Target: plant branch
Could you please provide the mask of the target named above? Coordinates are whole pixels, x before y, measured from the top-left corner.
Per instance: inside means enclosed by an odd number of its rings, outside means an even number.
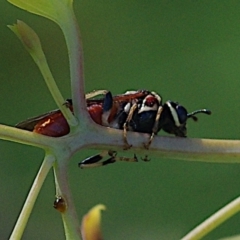
[[[155,137],[148,151],[142,145],[147,142],[149,138],[149,134],[146,134],[134,132],[128,132],[128,141],[134,146],[126,152],[131,153],[136,153],[146,155],[157,158],[163,158],[184,160],[205,162],[222,163],[240,163],[240,140],[227,140],[205,139],[183,138],[159,136]],[[69,136],[62,140],[65,141],[65,145],[70,147],[70,152],[76,152],[85,147],[102,150],[103,149],[113,149],[122,151],[123,147],[123,132],[120,130],[103,127],[94,123],[89,123],[88,128],[82,129],[81,134],[77,133]]]
[[[46,155],[43,162],[41,167],[36,177],[29,193],[22,210],[16,224],[12,233],[10,237],[10,240],[21,239],[23,233],[30,215],[31,213],[37,197],[44,181],[55,160],[55,157],[51,155]]]
[[[80,224],[78,220],[76,211],[72,197],[68,180],[67,171],[69,161],[71,156],[65,155],[63,151],[60,155],[58,151],[58,153],[57,162],[55,162],[54,169],[54,173],[56,189],[56,196],[57,196],[62,198],[66,205],[66,210],[63,212],[61,212],[62,217],[65,231],[66,237],[67,240],[76,239],[81,239]]]
[[[17,36],[20,40],[25,48],[31,56],[35,62],[43,76],[44,79],[51,94],[57,105],[62,112],[64,116],[68,122],[70,126],[76,126],[77,122],[71,111],[64,105],[65,101],[61,93],[58,88],[56,83],[50,70],[44,53],[42,49],[41,43],[39,38],[32,28],[31,28],[26,24],[22,21],[18,20],[16,24],[12,26],[8,26]]]
[[[196,161],[222,163],[240,163],[240,140],[227,140],[205,139],[179,138],[174,137],[156,136],[153,141],[149,150],[147,150],[143,147],[143,143],[148,141],[149,135],[135,132],[128,132],[127,136],[129,141],[133,146],[128,152],[143,154],[158,158],[166,157],[164,158],[174,159]],[[73,153],[83,148],[93,148],[101,150],[110,148],[122,151],[123,147],[123,134],[121,130],[106,128],[91,122],[89,122],[89,126],[83,129],[82,126],[80,131],[60,138],[53,138],[38,134],[3,125],[0,125],[0,139],[12,141],[25,144],[39,147],[45,149],[59,148],[60,145],[68,146],[68,150]]]
[[[0,139],[6,140],[10,141],[24,144],[41,148],[46,149],[52,148],[50,147],[58,144],[53,142],[56,142],[52,140],[55,138],[51,138],[46,136],[31,132],[23,130],[17,128],[4,125],[0,124]]]
[[[69,56],[70,72],[72,96],[74,113],[81,125],[86,124],[89,118],[87,113],[86,106],[84,86],[83,53],[81,39],[79,28],[77,23],[73,9],[67,9],[69,14],[65,13],[68,17],[68,21],[58,22],[63,32],[65,38]]]
[[[123,144],[123,132],[120,130],[105,128],[94,123],[89,116],[86,105],[84,90],[83,54],[79,30],[73,10],[71,0],[59,1],[55,0],[27,1],[10,0],[14,4],[29,11],[46,17],[56,22],[62,30],[66,41],[69,57],[72,96],[74,112],[79,124],[78,126],[74,118],[69,110],[62,105],[64,101],[50,72],[38,38],[31,30],[23,24],[18,22],[17,27],[12,27],[24,44],[38,65],[57,104],[68,121],[72,131],[68,135],[58,138],[52,138],[29,132],[0,125],[0,138],[44,148],[47,152],[54,153],[54,155],[46,155],[44,161],[34,182],[22,211],[12,234],[11,239],[19,239],[22,235],[26,224],[33,206],[44,180],[54,161],[54,171],[57,195],[62,197],[66,203],[66,209],[62,214],[63,221],[67,239],[81,239],[80,227],[70,191],[67,175],[67,168],[71,155],[80,149],[89,147],[99,149],[109,149],[122,150]],[[128,141],[134,146],[127,152],[153,156],[157,158],[168,158],[195,161],[204,161],[217,163],[221,162],[232,163],[240,163],[240,141],[227,140],[196,139],[168,137],[155,137],[149,151],[143,148],[143,144],[148,141],[150,135],[134,132],[128,132]],[[183,240],[192,239],[197,239],[207,233],[238,211],[240,207],[240,200],[237,199],[215,214],[194,230],[187,235]]]
[[[225,206],[207,219],[190,232],[185,236],[181,239],[184,240],[196,240],[200,239],[206,235],[221,224],[238,212],[240,211],[240,197],[237,198]]]

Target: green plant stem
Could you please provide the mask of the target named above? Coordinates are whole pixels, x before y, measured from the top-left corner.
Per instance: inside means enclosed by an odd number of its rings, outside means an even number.
[[[190,232],[185,236],[181,239],[184,240],[196,240],[200,239],[206,235],[221,224],[238,212],[240,211],[240,197],[237,198],[225,206],[207,219]]]
[[[61,111],[68,122],[70,126],[76,126],[77,124],[77,122],[74,116],[71,112],[64,104],[66,102],[58,88],[56,83],[54,79],[47,63],[47,61],[44,54],[43,53],[36,56],[32,56],[35,62],[39,68],[44,78],[48,88],[58,107]]]
[[[58,161],[55,163],[54,168],[54,172],[56,191],[56,196],[61,196],[61,198],[65,200],[66,205],[66,209],[67,210],[62,213],[61,213],[63,221],[65,231],[66,239],[69,240],[75,239],[73,240],[81,239],[80,224],[77,215],[76,211],[72,197],[68,180],[67,171],[68,165],[70,158],[70,156],[64,156],[64,153],[58,156]]]
[[[54,145],[54,141],[50,138],[46,136],[31,132],[4,125],[0,124],[0,139],[16,142],[28,145],[34,146],[45,149],[49,149],[49,147]]]
[[[50,70],[44,53],[42,49],[41,43],[39,38],[35,31],[22,21],[18,20],[17,23],[12,26],[8,26],[17,36],[20,40],[25,48],[31,56],[37,65],[39,69],[42,74],[45,81],[57,105],[62,112],[68,122],[70,126],[76,126],[77,124],[76,118],[74,117],[72,113],[69,109],[64,103],[65,103],[65,101],[60,91],[59,90]]]
[[[21,238],[23,233],[30,215],[31,213],[37,197],[44,181],[55,160],[55,157],[51,155],[46,155],[32,186],[24,205],[16,224],[12,233],[10,237],[10,240],[22,239]]]
[[[62,111],[73,131],[68,135],[62,138],[50,138],[32,133],[15,129],[5,128],[0,125],[0,134],[2,139],[14,141],[49,149],[53,152],[56,158],[54,169],[57,195],[62,197],[67,205],[67,209],[62,215],[67,240],[68,239],[81,239],[80,227],[70,191],[67,176],[67,166],[71,155],[84,147],[92,147],[102,149],[110,148],[114,149],[121,150],[123,145],[122,136],[122,132],[114,129],[110,129],[98,126],[91,120],[87,111],[84,90],[83,54],[79,29],[76,20],[71,4],[69,8],[59,8],[54,18],[49,17],[59,24],[63,32],[66,41],[69,57],[72,97],[75,116],[80,124],[77,128],[75,119],[69,110],[63,105],[64,99],[59,91],[48,66],[44,54],[40,51],[39,55],[33,57],[44,77],[50,91],[58,106]],[[196,161],[221,162],[232,163],[236,162],[240,163],[240,142],[236,141],[197,139],[184,139],[164,137],[156,137],[153,142],[149,151],[143,148],[143,143],[148,141],[149,134],[128,133],[128,140],[134,146],[129,152],[137,152],[140,156],[147,153],[150,157],[154,156],[157,159],[164,157],[169,158]],[[19,239],[22,235],[24,229],[37,196],[44,180],[55,159],[52,155],[47,155],[37,176],[12,234],[11,239]],[[240,200],[237,199],[212,216],[183,238],[184,240],[193,239],[198,239],[205,235],[234,214],[239,211]]]
[[[86,106],[84,86],[83,53],[81,39],[79,28],[76,19],[72,6],[70,9],[65,9],[69,11],[65,14],[68,16],[67,21],[63,21],[62,23],[59,23],[62,30],[65,38],[69,56],[70,71],[71,85],[72,99],[73,101],[74,113],[81,125],[86,124],[88,117],[87,111]]]
[[[150,157],[175,159],[184,160],[204,162],[223,163],[240,163],[240,141],[238,140],[199,139],[168,137],[156,136],[149,150],[144,149],[143,143],[147,141],[150,135],[133,132],[128,132],[128,140],[134,146],[127,152],[138,152],[138,154],[148,154]],[[83,148],[93,148],[101,150],[101,149],[112,148],[121,151],[123,146],[122,135],[122,131],[117,130],[100,126],[94,123],[89,122],[88,128],[83,128],[77,133],[59,138],[53,138],[38,134],[3,125],[0,124],[0,139],[11,141],[34,146],[42,148],[46,150],[49,149],[61,149],[61,146],[68,146],[69,151],[73,153],[78,151]]]
[[[145,134],[134,132],[128,132],[127,136],[129,143],[133,145],[132,148],[127,151],[131,154],[137,153],[138,156],[147,155],[152,159],[163,159],[161,158],[184,160],[199,162],[226,163],[240,163],[240,141],[238,140],[201,139],[169,137],[165,136],[156,136],[153,141],[148,151],[142,145],[147,142],[149,138],[149,134]],[[92,148],[100,150],[113,149],[119,151],[123,151],[123,132],[115,129],[102,127],[94,123],[89,122],[88,126],[80,131],[78,138],[76,134],[64,139],[65,145],[70,147],[73,153],[78,151],[83,148]]]

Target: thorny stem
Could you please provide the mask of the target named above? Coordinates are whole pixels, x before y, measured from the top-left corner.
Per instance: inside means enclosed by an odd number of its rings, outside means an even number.
[[[185,236],[181,239],[184,240],[196,240],[200,239],[217,227],[235,214],[240,211],[240,197],[238,197],[227,205],[225,206],[207,219],[190,232]]]
[[[24,205],[16,224],[12,233],[10,237],[10,240],[21,239],[24,230],[26,226],[28,220],[31,213],[36,200],[39,192],[45,179],[55,160],[55,157],[51,155],[46,155],[44,160],[35,179],[27,198]]]

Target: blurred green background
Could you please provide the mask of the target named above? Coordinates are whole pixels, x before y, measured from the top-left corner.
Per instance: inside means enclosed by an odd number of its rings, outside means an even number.
[[[188,129],[188,136],[198,138],[239,139],[240,133],[239,127],[240,51],[240,2],[231,0],[219,1],[145,1],[75,0],[76,15],[80,24],[84,47],[86,86],[87,92],[97,89],[108,89],[117,94],[133,89],[149,89],[160,93],[165,101],[169,99],[179,101],[190,111],[205,107],[211,109],[213,113],[212,117],[201,115],[197,124],[189,120]],[[101,168],[89,170],[80,170],[76,164],[86,157],[97,152],[85,150],[72,157],[69,172],[71,187],[80,217],[98,202],[107,205],[107,211],[103,213],[102,223],[104,238],[118,240],[178,239],[219,208],[240,194],[240,164],[217,164],[177,161],[166,159],[153,159],[148,163],[141,162],[137,164],[120,163]],[[60,29],[53,22],[17,9],[5,1],[0,1],[0,84],[0,99],[1,123],[13,125],[24,119],[57,108],[36,66],[17,38],[5,25],[15,23],[17,19],[25,20],[39,34],[52,71],[65,98],[70,97],[68,62],[65,44]],[[4,141],[0,141],[0,191],[1,195],[0,214],[0,239],[7,239],[12,229],[44,155],[43,151],[36,148]],[[49,174],[32,213],[23,239],[65,239],[60,216],[52,207],[55,193],[52,174]],[[214,239],[239,233],[240,213],[208,235],[205,239]]]

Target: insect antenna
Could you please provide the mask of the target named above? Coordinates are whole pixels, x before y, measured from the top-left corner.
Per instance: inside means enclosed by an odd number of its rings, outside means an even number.
[[[199,113],[202,113],[210,115],[211,113],[211,111],[207,109],[199,109],[201,110],[197,110],[187,114],[187,117],[190,118],[191,118],[195,121],[196,121],[199,119],[195,116],[193,116]]]

